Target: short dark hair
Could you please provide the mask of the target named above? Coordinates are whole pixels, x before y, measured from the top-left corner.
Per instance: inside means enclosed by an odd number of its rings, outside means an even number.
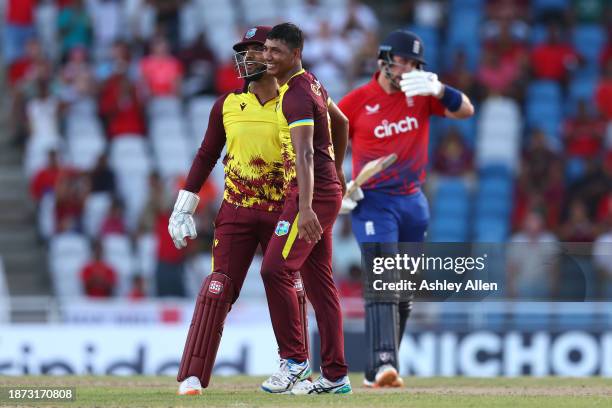
[[[268,33],[267,38],[273,40],[280,40],[284,42],[289,48],[294,49],[298,48],[301,50],[303,49],[304,39],[303,33],[299,27],[292,23],[286,22],[277,25],[273,27],[271,31]]]

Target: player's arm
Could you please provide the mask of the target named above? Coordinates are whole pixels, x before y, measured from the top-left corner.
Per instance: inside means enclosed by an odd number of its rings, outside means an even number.
[[[343,196],[346,191],[346,183],[343,171],[343,161],[345,156],[348,143],[349,123],[348,119],[335,103],[330,98],[328,105],[328,111],[330,116],[331,128],[331,136],[334,153],[335,167],[342,186]]]
[[[222,96],[214,104],[209,116],[208,126],[203,140],[197,152],[187,177],[184,189],[193,193],[198,193],[219,159],[223,148],[226,142],[226,135],[223,123],[223,105],[226,96]]]
[[[474,108],[471,102],[467,96],[462,92],[450,87],[446,85],[443,85],[443,89],[440,95],[435,95],[445,106],[445,117],[449,118],[458,119],[463,119],[471,117],[474,113]],[[457,92],[460,94],[461,102],[458,109],[455,111],[451,111],[448,106],[444,103],[444,99],[449,92]]]
[[[314,149],[313,144],[314,128],[311,122],[311,125],[290,126],[290,133],[293,146],[296,156],[295,162],[299,194],[299,211],[298,228],[299,238],[304,239],[309,243],[316,242],[320,239],[322,232],[322,228],[312,207],[312,203],[314,190]]]
[[[197,234],[193,216],[199,202],[199,198],[197,194],[208,177],[218,160],[226,140],[226,136],[223,121],[222,112],[225,95],[217,100],[210,112],[208,127],[203,141],[192,163],[184,188],[179,193],[169,220],[168,230],[176,247],[180,249],[187,246],[186,238],[196,239]]]
[[[403,74],[400,83],[401,90],[405,93],[407,97],[420,96],[432,96],[438,99],[444,108],[444,116],[449,118],[460,119],[468,118],[474,114],[474,108],[469,99],[464,93],[450,86],[440,82],[436,74],[430,72],[414,70],[410,72]]]

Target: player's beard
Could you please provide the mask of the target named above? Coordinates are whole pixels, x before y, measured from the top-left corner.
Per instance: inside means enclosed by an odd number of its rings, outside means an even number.
[[[264,74],[266,73],[266,69],[264,69],[254,74],[245,77],[245,80],[248,82],[255,82],[263,78]]]
[[[401,88],[399,84],[401,78],[399,76],[395,76],[391,73],[390,68],[388,63],[386,64],[385,64],[383,68],[383,72],[385,76],[388,80],[392,87],[396,89],[397,90],[401,90]]]

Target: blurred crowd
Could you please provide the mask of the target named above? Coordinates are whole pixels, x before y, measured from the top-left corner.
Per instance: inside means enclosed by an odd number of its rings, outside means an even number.
[[[251,23],[273,24],[285,20],[296,22],[307,34],[304,56],[305,67],[315,73],[337,101],[350,89],[368,80],[376,68],[376,52],[380,35],[400,25],[423,36],[428,69],[436,71],[443,81],[466,92],[478,108],[492,102],[507,101],[521,112],[520,152],[511,166],[511,206],[503,238],[537,243],[541,241],[612,242],[612,7],[604,0],[543,1],[511,0],[414,0],[374,4],[357,0],[331,1],[309,0],[285,2],[263,1],[259,9],[277,8],[263,21],[251,21],[254,5],[248,1],[162,0],[6,0],[4,57],[11,108],[10,130],[14,143],[22,148],[32,196],[40,206],[41,238],[49,243],[62,234],[77,234],[87,241],[89,255],[79,264],[80,292],[92,296],[182,296],[188,294],[182,278],[191,261],[210,250],[213,232],[212,225],[223,187],[222,177],[212,177],[200,192],[201,202],[197,213],[198,239],[183,252],[175,249],[166,230],[168,215],[184,175],[164,172],[154,165],[146,175],[146,197],[134,212],[121,188],[111,151],[120,139],[151,141],[156,101],[176,101],[183,116],[194,101],[214,101],[214,96],[241,87],[233,67],[231,45]],[[438,180],[461,179],[469,186],[477,185],[480,175],[478,144],[479,116],[459,126],[435,121],[431,136],[431,196],[435,202]],[[352,297],[359,292],[359,255],[347,217],[341,217],[336,226],[336,254],[334,261],[342,293]],[[151,253],[156,262],[152,273],[145,273],[137,262],[129,269],[128,284],[119,291],[120,272],[112,264],[106,238],[123,237],[136,255],[142,237],[154,238]],[[69,155],[71,139],[66,135],[83,114],[94,113],[104,139],[98,156],[84,164]],[[562,110],[555,127],[539,121],[537,108],[531,121],[532,89],[550,89]],[[85,214],[88,201],[104,195],[106,206],[94,228],[90,228]],[[576,41],[576,32],[602,32],[601,46]],[[399,23],[380,27],[383,10]],[[48,147],[34,159],[30,156],[34,143]],[[204,23],[193,20],[213,13],[216,21]],[[611,263],[598,266],[612,277]],[[198,141],[189,145],[192,158]],[[227,28],[226,15],[233,21]],[[350,174],[350,157],[345,170]],[[443,235],[431,239],[445,240]]]
[[[195,100],[209,108],[201,111],[199,131],[190,145],[189,162],[202,138],[211,102],[217,95],[243,87],[233,65],[231,46],[249,26],[236,16],[224,49],[208,40],[208,35],[223,27],[209,26],[187,29],[193,11],[206,14],[213,7],[235,7],[229,2],[166,0],[6,0],[4,57],[11,105],[10,128],[12,140],[23,149],[25,172],[29,178],[31,195],[37,205],[41,237],[50,247],[50,257],[72,247],[86,250],[84,256],[76,256],[81,287],[67,290],[92,296],[184,296],[189,281],[184,272],[199,253],[208,253],[212,243],[212,223],[222,195],[223,181],[218,172],[202,189],[200,206],[197,213],[198,239],[184,251],[174,249],[166,228],[173,201],[188,168],[184,166],[182,174],[162,172],[159,161],[147,170],[146,197],[136,211],[130,211],[130,188],[122,190],[119,170],[113,162],[112,151],[122,140],[140,138],[149,151],[152,146],[157,102],[177,102],[180,120]],[[271,24],[289,19],[300,21],[309,40],[305,59],[324,81],[338,85],[333,92],[340,96],[365,72],[372,72],[364,61],[371,61],[376,49],[378,21],[371,9],[357,1],[347,2],[332,13],[316,1],[306,1],[279,13],[273,21],[253,22]],[[125,269],[126,258],[108,252],[127,250],[132,257],[138,258],[139,242],[153,241],[146,254],[154,259],[154,271],[145,272],[137,260]],[[83,158],[91,155],[86,147],[83,156],[75,145],[99,125],[104,140],[88,139],[87,143],[102,146],[93,160]],[[74,263],[50,259],[53,280],[69,279],[76,272],[64,273],[61,269],[75,269]],[[129,276],[127,286],[120,283],[126,272]],[[352,261],[359,263],[358,254]]]

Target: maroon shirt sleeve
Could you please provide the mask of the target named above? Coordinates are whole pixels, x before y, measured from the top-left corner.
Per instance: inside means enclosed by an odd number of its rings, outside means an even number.
[[[208,125],[204,139],[194,159],[185,183],[184,189],[197,194],[208,177],[220,157],[222,150],[226,142],[226,136],[223,121],[223,105],[228,93],[218,98],[213,106],[210,113]]]
[[[289,126],[296,121],[307,119],[314,119],[314,102],[311,95],[304,89],[302,83],[295,81],[295,85],[292,85],[286,92],[283,98],[283,103],[282,110]]]

